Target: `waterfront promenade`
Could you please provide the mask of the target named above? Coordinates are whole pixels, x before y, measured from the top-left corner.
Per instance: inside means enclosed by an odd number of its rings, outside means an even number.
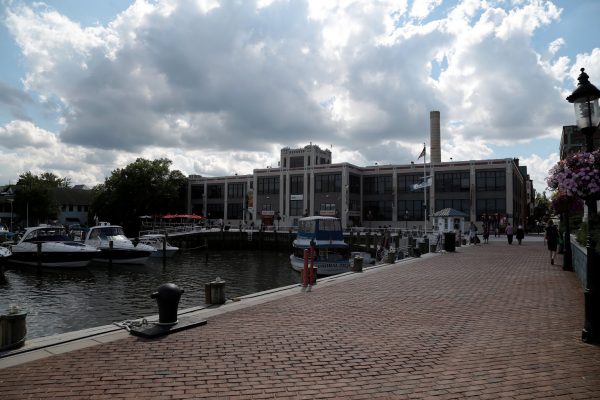
[[[505,240],[494,240],[488,245],[458,247],[456,253],[435,254],[320,281],[311,293],[301,293],[299,286],[197,312],[209,321],[206,325],[152,340],[141,339],[120,331],[91,341],[72,342],[52,355],[37,353],[0,359],[0,399],[185,399],[189,398],[250,399],[284,398],[297,399],[335,398],[458,399],[600,399],[600,347],[580,342],[583,319],[583,291],[574,273],[562,271],[560,256],[553,266],[540,237],[527,237],[522,246],[506,244]]]

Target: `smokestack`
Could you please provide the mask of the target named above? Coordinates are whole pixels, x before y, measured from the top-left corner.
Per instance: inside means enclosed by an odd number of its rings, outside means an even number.
[[[432,163],[441,163],[441,156],[440,133],[440,111],[430,111],[430,140],[431,152],[430,159]]]

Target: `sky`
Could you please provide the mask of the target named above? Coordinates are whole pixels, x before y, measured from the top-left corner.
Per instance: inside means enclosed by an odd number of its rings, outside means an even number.
[[[174,168],[188,175],[219,176],[252,173],[253,168],[277,167],[281,148],[315,144],[332,150],[333,163],[347,162],[360,166],[410,163],[417,160],[424,142],[429,149],[429,114],[433,109],[441,112],[441,161],[501,158],[518,158],[527,168],[537,191],[543,191],[548,170],[557,162],[562,126],[575,124],[573,107],[564,99],[575,89],[580,68],[585,67],[591,82],[600,87],[600,0],[416,0],[375,1],[371,0],[164,0],[70,0],[38,1],[0,0],[0,185],[15,184],[21,174],[51,172],[74,183],[94,186],[140,157],[148,159],[169,158]]]

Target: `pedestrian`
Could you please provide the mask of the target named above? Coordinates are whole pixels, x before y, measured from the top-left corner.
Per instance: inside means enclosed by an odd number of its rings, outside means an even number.
[[[518,241],[518,243],[520,246],[524,237],[524,230],[522,225],[519,225],[516,231],[516,238]]]
[[[513,233],[513,228],[510,223],[507,223],[507,225],[505,231],[509,245],[512,245],[513,240],[513,236],[514,232]]]
[[[470,224],[469,233],[470,243],[473,244],[477,244],[477,229],[476,225],[472,222]]]
[[[488,244],[489,242],[489,229],[488,225],[485,225],[484,228],[483,234],[484,244]]]
[[[547,226],[545,229],[545,240],[547,244],[550,255],[550,260],[551,264],[554,264],[554,258],[556,254],[559,236],[558,228],[553,223],[552,219],[548,219]]]

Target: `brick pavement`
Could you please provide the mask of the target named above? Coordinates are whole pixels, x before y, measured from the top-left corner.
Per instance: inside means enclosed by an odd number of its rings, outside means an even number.
[[[580,337],[583,320],[583,292],[575,275],[561,270],[560,262],[551,266],[542,243],[526,241],[523,246],[509,246],[502,241],[494,241],[490,244],[458,248],[456,252],[375,269],[319,286],[311,293],[301,293],[296,288],[291,295],[262,304],[210,317],[207,325],[153,340],[130,337],[0,370],[0,396],[3,400],[32,398],[49,399],[184,399],[188,398],[251,399],[282,398],[298,399],[331,398],[463,399],[600,399],[600,347],[581,343]]]

